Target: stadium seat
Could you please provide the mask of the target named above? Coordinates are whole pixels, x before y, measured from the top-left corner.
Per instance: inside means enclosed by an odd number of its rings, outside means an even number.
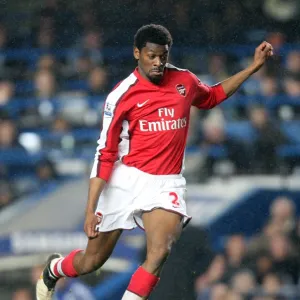
[[[289,122],[283,122],[281,125],[282,131],[283,129],[284,134],[286,134],[288,138],[290,138],[292,142],[296,143],[300,143],[300,121],[291,121]]]
[[[225,126],[225,130],[229,137],[231,137],[244,140],[248,140],[248,141],[253,139],[255,134],[253,129],[248,121],[238,121],[236,122],[228,122]]]

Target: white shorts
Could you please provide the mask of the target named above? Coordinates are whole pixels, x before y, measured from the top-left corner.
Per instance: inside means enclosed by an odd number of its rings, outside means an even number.
[[[102,214],[102,221],[97,227],[97,231],[104,232],[111,231],[117,229],[132,229],[138,226],[144,229],[142,218],[142,213],[146,211],[150,211],[157,208],[161,208],[178,214],[183,216],[185,225],[190,221],[191,217],[187,215],[185,198],[186,192],[186,180],[181,174],[175,175],[152,175],[141,171],[133,167],[128,167],[120,162],[116,162],[110,179],[102,192],[98,202],[96,213]]]

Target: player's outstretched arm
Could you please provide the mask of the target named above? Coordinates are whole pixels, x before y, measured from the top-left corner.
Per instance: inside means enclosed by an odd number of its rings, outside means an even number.
[[[221,84],[227,97],[229,97],[239,88],[242,83],[248,79],[251,75],[259,70],[263,65],[268,58],[269,57],[273,55],[273,49],[272,45],[264,41],[263,43],[262,43],[256,48],[253,61],[252,64],[242,71],[223,81]]]
[[[96,225],[100,223],[101,221],[99,217],[95,215],[95,211],[96,207],[100,194],[102,191],[106,183],[106,181],[98,177],[95,177],[90,179],[88,196],[88,199],[86,207],[86,214],[85,219],[84,230],[88,238],[93,238],[97,237],[99,233],[96,229]]]

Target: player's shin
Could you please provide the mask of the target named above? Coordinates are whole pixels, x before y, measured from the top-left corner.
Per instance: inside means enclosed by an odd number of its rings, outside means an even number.
[[[150,294],[159,281],[159,277],[150,273],[143,268],[144,267],[139,267],[135,273],[133,275],[125,293],[123,296],[122,300],[134,300],[147,299]]]
[[[76,254],[83,251],[78,249],[74,250],[69,254],[66,257],[53,259],[50,265],[49,275],[53,278],[68,277],[76,277],[79,275],[75,269],[73,264],[74,258]]]

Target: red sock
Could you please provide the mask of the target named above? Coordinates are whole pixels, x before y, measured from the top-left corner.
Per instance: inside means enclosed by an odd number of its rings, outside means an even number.
[[[158,282],[160,278],[146,271],[143,267],[139,267],[135,273],[134,273],[128,286],[127,290],[141,297],[148,297]]]
[[[84,250],[76,249],[78,250],[73,250],[70,254],[65,257],[58,260],[53,267],[52,271],[56,277],[76,277],[79,275],[78,274],[73,265],[73,260],[76,254],[79,252],[83,251]]]

